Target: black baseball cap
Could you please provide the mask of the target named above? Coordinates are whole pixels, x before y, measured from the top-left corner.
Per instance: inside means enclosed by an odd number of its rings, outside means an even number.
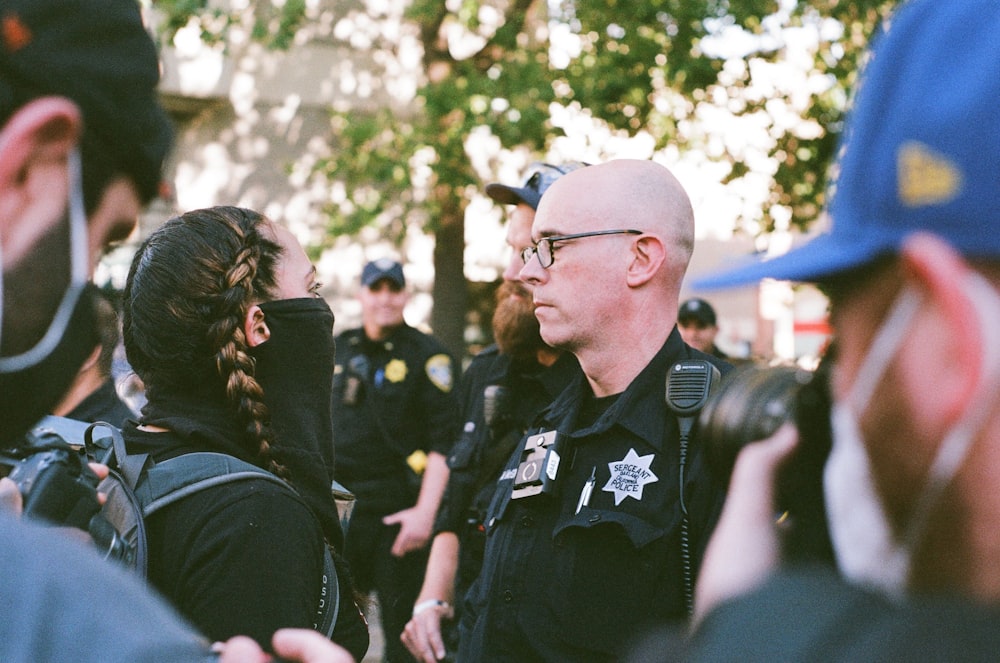
[[[589,164],[578,162],[571,162],[563,165],[556,165],[545,163],[534,163],[529,169],[521,187],[514,187],[497,183],[488,184],[485,188],[487,195],[492,199],[503,204],[515,204],[524,203],[536,210],[542,196],[551,185],[562,176]]]
[[[381,280],[388,280],[400,288],[405,287],[405,279],[402,264],[389,258],[381,258],[370,262],[365,265],[362,272],[361,281],[362,286],[369,287]]]
[[[703,299],[697,298],[692,298],[685,301],[680,305],[678,315],[678,322],[682,324],[693,322],[705,326],[715,326],[717,322],[715,310],[708,302]]]
[[[106,179],[117,172],[129,176],[145,203],[159,192],[162,166],[172,143],[171,123],[158,101],[159,63],[156,48],[142,21],[136,0],[5,0],[0,6],[0,122],[4,122],[18,109],[34,98],[52,95],[70,98],[82,111],[84,126],[83,144],[85,187],[91,161],[102,160]],[[92,196],[87,205],[96,203]]]

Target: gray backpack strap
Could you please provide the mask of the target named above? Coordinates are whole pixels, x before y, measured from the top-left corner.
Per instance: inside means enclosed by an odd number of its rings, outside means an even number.
[[[328,639],[332,639],[333,634],[339,613],[340,600],[339,581],[332,555],[328,547],[324,545],[324,566],[319,607],[317,611],[318,622],[314,624],[314,630],[324,634]]]
[[[207,488],[243,480],[260,479],[292,489],[287,483],[268,471],[229,455],[209,452],[198,452],[185,454],[155,464],[146,472],[136,490],[136,494],[143,505],[143,514],[146,518],[166,506]]]

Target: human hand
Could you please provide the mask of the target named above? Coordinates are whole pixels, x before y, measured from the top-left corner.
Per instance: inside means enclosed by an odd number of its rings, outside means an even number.
[[[720,603],[750,590],[762,583],[780,562],[780,544],[778,526],[775,520],[775,481],[779,468],[791,455],[798,443],[798,433],[792,424],[786,424],[766,440],[749,444],[739,454],[733,469],[726,499],[719,521],[708,543],[696,585],[693,626]]]
[[[272,646],[276,654],[286,661],[293,661],[299,663],[354,663],[352,656],[344,649],[317,632],[309,629],[289,629],[277,630],[272,637]],[[271,655],[263,651],[256,641],[246,636],[236,636],[223,643],[216,643],[213,649],[220,653],[219,663],[270,663],[275,660]]]
[[[12,516],[19,517],[23,510],[23,498],[15,482],[5,476],[0,481],[0,509]]]
[[[382,522],[386,525],[401,525],[391,549],[391,554],[396,557],[402,557],[410,552],[422,549],[426,546],[431,536],[433,525],[433,513],[429,517],[417,507],[413,507],[388,515],[384,517]]]
[[[409,622],[405,626],[400,638],[403,643],[414,657],[421,663],[435,663],[445,657],[446,650],[441,633],[441,619],[454,619],[454,608],[449,604],[439,604],[418,602],[418,608]]]

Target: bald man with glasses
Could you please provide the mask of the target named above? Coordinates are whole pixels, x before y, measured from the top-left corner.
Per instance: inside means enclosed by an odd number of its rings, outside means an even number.
[[[538,416],[508,462],[486,520],[487,540],[483,572],[469,593],[462,619],[458,660],[523,661],[615,661],[639,635],[656,626],[683,621],[689,613],[693,578],[722,502],[725,489],[708,473],[700,441],[681,434],[681,423],[664,401],[668,369],[682,360],[703,360],[725,372],[729,366],[684,344],[676,327],[680,287],[692,252],[694,228],[693,214],[687,194],[668,169],[649,161],[621,160],[576,170],[555,182],[541,201],[532,228],[532,244],[521,251],[521,278],[530,288],[542,338],[549,345],[574,353],[583,372]]]

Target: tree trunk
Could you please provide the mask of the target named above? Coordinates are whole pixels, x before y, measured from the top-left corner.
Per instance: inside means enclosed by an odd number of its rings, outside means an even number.
[[[465,354],[465,338],[467,290],[464,274],[464,206],[450,194],[448,200],[441,202],[442,216],[436,238],[433,258],[435,275],[432,291],[433,307],[431,314],[431,325],[435,336],[461,361]]]

